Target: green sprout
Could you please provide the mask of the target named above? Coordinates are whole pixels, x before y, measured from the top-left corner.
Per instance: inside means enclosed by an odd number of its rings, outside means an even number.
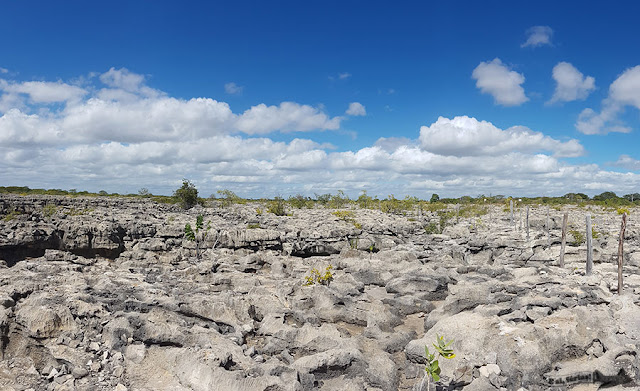
[[[200,244],[205,241],[209,231],[211,228],[211,222],[207,222],[206,228],[204,225],[204,219],[202,215],[198,215],[196,220],[195,231],[192,227],[188,222],[185,226],[184,233],[185,238],[190,241],[194,241],[196,244],[196,258],[200,260]],[[200,235],[201,230],[202,234]]]
[[[441,369],[439,365],[439,361],[435,357],[440,356],[446,359],[451,359],[455,357],[453,350],[448,347],[454,340],[445,343],[443,336],[437,336],[437,344],[432,344],[437,352],[431,353],[425,344],[425,352],[426,360],[425,373],[419,389],[421,390],[426,378],[427,381],[427,391],[429,390],[431,379],[435,382],[440,380]]]

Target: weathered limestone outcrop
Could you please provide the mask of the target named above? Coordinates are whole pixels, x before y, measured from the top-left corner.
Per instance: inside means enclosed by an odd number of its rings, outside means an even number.
[[[546,209],[533,210],[529,240],[517,224],[514,228],[501,208],[494,208],[490,217],[453,219],[441,234],[426,234],[424,227],[438,219],[437,214],[391,215],[373,210],[353,209],[355,224],[324,209],[291,210],[293,217],[256,213],[265,206],[252,204],[186,210],[138,199],[1,196],[0,205],[0,390],[417,390],[424,374],[424,348],[441,336],[454,340],[455,359],[441,359],[443,390],[541,390],[556,387],[590,386],[635,387],[640,386],[640,230],[631,214],[625,246],[625,293],[616,295],[617,214],[593,209],[600,235],[595,241],[595,267],[592,276],[584,276],[585,246],[568,245],[564,268],[557,267],[561,212],[552,210],[550,239],[545,234]],[[199,213],[212,227],[197,253],[195,243],[184,239],[184,224],[193,223]],[[334,279],[327,285],[304,285],[313,268],[323,273],[330,264]],[[583,220],[584,209],[570,209],[572,225],[577,228]]]

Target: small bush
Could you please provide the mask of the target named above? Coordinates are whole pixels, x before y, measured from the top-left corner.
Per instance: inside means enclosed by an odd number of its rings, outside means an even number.
[[[247,227],[249,229],[256,229],[261,228],[261,227],[260,223],[249,223]]]
[[[570,230],[569,233],[573,236],[574,240],[569,243],[570,245],[575,246],[579,246],[585,243],[586,239],[584,234],[580,231],[576,230]]]
[[[269,205],[267,211],[268,213],[272,213],[277,216],[286,216],[285,204],[284,200],[280,197],[275,197],[275,199],[274,200],[269,202]]]
[[[58,209],[54,204],[47,203],[43,208],[43,216],[48,219],[52,218],[56,213]]]
[[[208,222],[206,226],[204,224],[204,219],[202,215],[198,215],[196,220],[195,231],[189,223],[186,224],[184,230],[184,236],[187,240],[196,242],[196,258],[200,260],[200,248],[201,244],[205,242],[209,232],[211,229],[211,222]]]
[[[309,197],[304,197],[303,195],[299,194],[298,195],[290,197],[289,197],[288,201],[291,206],[297,209],[308,208],[312,208],[314,203],[313,202]]]
[[[426,235],[427,234],[437,234],[441,233],[439,231],[438,224],[434,222],[430,222],[429,224],[424,227]]]
[[[217,192],[221,197],[219,198],[221,201],[223,207],[228,207],[234,204],[238,204],[246,202],[245,201],[245,200],[237,195],[232,191],[227,189],[222,189],[224,190],[218,190]]]
[[[362,225],[358,222],[355,219],[355,213],[351,211],[339,210],[331,213],[339,219],[349,223],[353,224],[354,227],[358,229],[362,229]]]
[[[313,285],[317,283],[321,285],[326,285],[328,286],[333,279],[333,275],[331,271],[334,266],[330,265],[325,268],[325,273],[321,274],[319,270],[315,268],[312,269],[309,276],[305,276],[305,286]]]
[[[178,189],[174,192],[174,196],[180,204],[184,209],[188,209],[194,206],[198,203],[198,191],[193,183],[186,179],[183,179],[182,187]]]
[[[630,212],[628,208],[620,207],[616,209],[618,215],[621,215],[626,213],[628,216],[630,213]]]
[[[4,216],[2,220],[5,221],[10,221],[19,216],[23,214],[22,212],[16,210],[12,210],[14,211],[11,211]]]

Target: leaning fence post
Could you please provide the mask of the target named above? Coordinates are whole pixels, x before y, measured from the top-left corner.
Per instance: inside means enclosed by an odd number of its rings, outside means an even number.
[[[514,221],[513,204],[513,199],[511,199],[510,202],[510,221],[511,225],[514,225]]]
[[[623,249],[624,235],[626,227],[626,220],[627,216],[625,212],[622,216],[622,220],[621,227],[619,242],[618,251],[618,295],[620,295],[622,291],[623,287],[623,277],[622,273],[623,263]]]
[[[586,271],[586,275],[590,275],[592,273],[593,265],[592,242],[592,236],[591,215],[587,213],[586,218],[586,236],[587,254]]]
[[[564,213],[562,226],[561,241],[561,249],[560,254],[559,265],[560,267],[564,267],[564,259],[566,243],[566,236],[568,217],[568,213]]]
[[[547,233],[547,246],[549,249],[550,245],[550,230],[549,211],[549,206],[547,206],[546,215],[546,225],[545,225]]]
[[[529,205],[527,205],[526,214],[526,237],[528,241],[530,239],[529,232]]]

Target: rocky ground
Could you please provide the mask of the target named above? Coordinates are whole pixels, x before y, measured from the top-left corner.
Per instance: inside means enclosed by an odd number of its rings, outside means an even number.
[[[184,210],[139,199],[3,196],[0,200],[0,389],[5,390],[397,390],[418,390],[424,375],[425,351],[440,336],[451,339],[456,358],[439,360],[442,370],[439,390],[557,390],[636,389],[640,386],[640,227],[632,210],[626,235],[623,295],[617,295],[617,253],[620,218],[615,211],[572,207],[550,211],[550,238],[545,232],[546,208],[532,208],[529,237],[519,211],[513,224],[501,205],[482,217],[452,219],[442,234],[428,234],[423,227],[439,219],[435,213],[392,215],[373,210],[353,209],[354,217],[340,218],[327,209],[292,209],[293,215],[280,217],[264,212],[264,205],[250,204]],[[560,223],[564,211],[569,212],[571,227],[584,231],[584,213],[592,213],[598,238],[594,239],[594,272],[585,277],[586,247],[568,245],[563,269],[557,266],[560,250]],[[185,223],[194,224],[199,213],[212,227],[200,250],[183,236]],[[332,265],[333,280],[328,284],[304,285],[313,268],[323,272]]]

